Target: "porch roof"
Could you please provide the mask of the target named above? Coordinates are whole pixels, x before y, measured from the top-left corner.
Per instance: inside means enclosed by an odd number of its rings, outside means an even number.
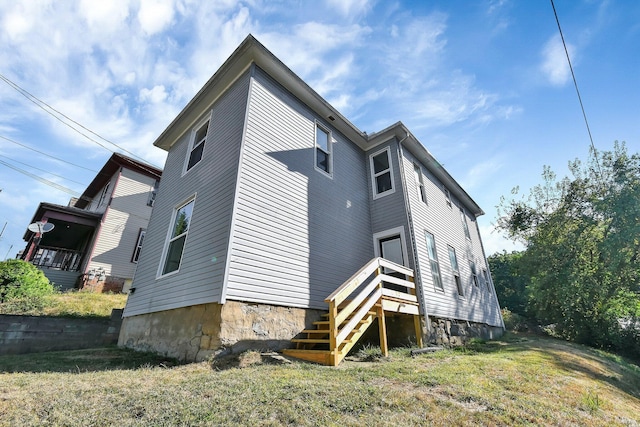
[[[31,223],[39,221],[45,216],[70,222],[86,225],[98,225],[102,217],[102,213],[91,212],[72,206],[66,206],[45,202],[41,202],[39,205],[30,222]],[[28,241],[34,233],[27,229],[23,237],[23,241]]]

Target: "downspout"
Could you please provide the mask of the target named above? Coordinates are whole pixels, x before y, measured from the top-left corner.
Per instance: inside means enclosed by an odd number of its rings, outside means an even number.
[[[409,196],[407,188],[404,166],[404,157],[402,143],[411,135],[407,130],[405,137],[398,141],[398,154],[401,178],[403,186],[405,209],[407,220],[409,236],[413,253],[415,278],[414,282],[417,291],[419,283],[419,295],[425,318],[426,327],[428,335],[430,335],[431,327],[430,320],[422,287],[422,282],[417,253],[417,246],[414,232],[414,228],[410,208]]]

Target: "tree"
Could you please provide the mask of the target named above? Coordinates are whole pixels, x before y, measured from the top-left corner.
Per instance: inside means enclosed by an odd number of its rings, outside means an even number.
[[[505,251],[489,256],[488,259],[495,288],[501,307],[521,316],[527,316],[527,292],[528,276],[522,272],[522,260],[523,252],[515,252],[508,253]]]
[[[542,322],[556,325],[556,331],[565,338],[601,347],[632,351],[640,351],[640,156],[627,154],[625,145],[616,142],[611,152],[592,152],[588,163],[584,166],[578,159],[568,164],[573,179],[565,178],[559,181],[548,166],[543,171],[543,183],[533,188],[528,198],[501,200],[499,226],[512,238],[525,242],[526,250],[522,256],[523,269],[531,278],[526,290],[530,297],[526,308]]]

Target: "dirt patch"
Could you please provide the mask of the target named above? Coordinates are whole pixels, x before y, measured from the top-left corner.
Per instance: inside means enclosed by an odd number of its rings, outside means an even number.
[[[212,369],[217,370],[225,370],[235,368],[241,369],[257,365],[274,364],[282,364],[293,363],[289,360],[276,352],[269,352],[263,353],[251,350],[244,352],[215,358],[211,362]]]

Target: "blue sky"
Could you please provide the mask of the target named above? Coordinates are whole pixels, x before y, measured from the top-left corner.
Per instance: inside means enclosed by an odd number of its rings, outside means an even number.
[[[400,119],[487,212],[479,221],[487,253],[517,248],[492,229],[499,200],[517,186],[526,191],[539,182],[543,165],[550,165],[561,177],[567,173],[567,162],[577,157],[586,159],[590,143],[549,0],[484,0],[406,1],[328,0],[323,2],[275,0],[226,1],[156,0],[120,1],[0,1],[0,74],[93,132],[157,166],[163,166],[166,153],[152,145],[153,141],[239,44],[250,32],[364,132],[375,133]],[[0,80],[0,230],[6,225],[0,241],[0,261],[24,248],[22,237],[39,202],[66,204],[72,195],[13,170],[8,164],[81,194],[111,153],[37,107],[4,81]],[[640,152],[640,1],[554,0],[597,149],[609,150],[615,140],[626,141],[630,152]],[[73,125],[106,147],[118,150],[107,142]]]

